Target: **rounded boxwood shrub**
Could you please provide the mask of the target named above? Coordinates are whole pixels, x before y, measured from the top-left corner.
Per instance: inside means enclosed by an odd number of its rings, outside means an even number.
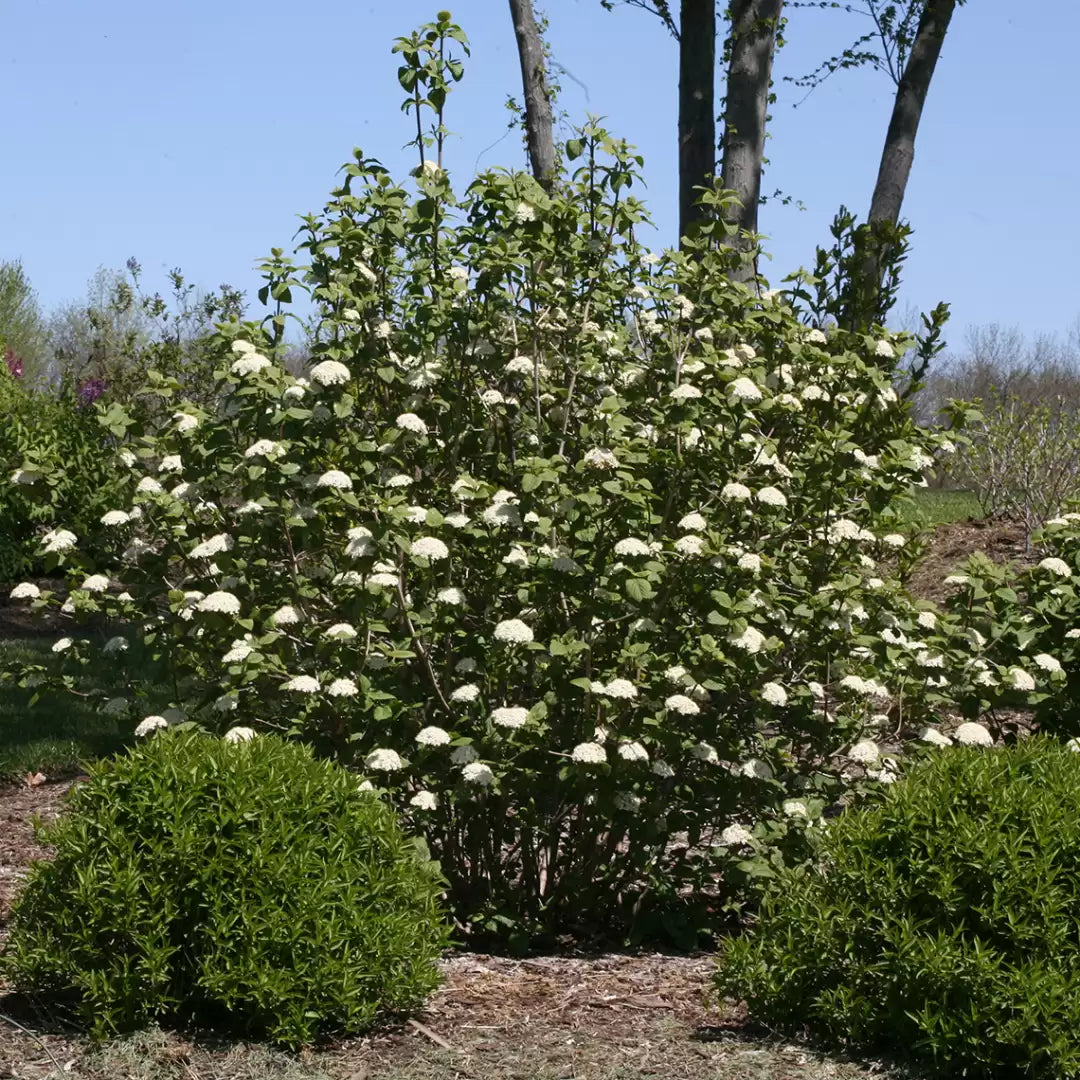
[[[314,758],[309,748],[270,737],[231,741],[165,730],[120,758],[91,765],[89,779],[73,788],[69,810],[44,834],[56,857],[35,866],[13,914],[4,967],[18,989],[68,1002],[99,1037],[164,1016],[222,1017],[286,1045],[305,1043],[323,1029],[355,1033],[380,1013],[416,1006],[439,983],[436,961],[448,938],[438,899],[442,886],[435,868],[398,826],[392,812],[341,766]]]
[[[721,993],[746,999],[753,1017],[775,1026],[803,1029],[833,1042],[913,1053],[941,1075],[1061,1077],[1080,1076],[1080,954],[1076,915],[1080,901],[1080,757],[1041,735],[1009,749],[944,748],[871,803],[847,811],[830,824],[812,870],[782,872],[767,888],[754,930],[728,946],[716,980]]]

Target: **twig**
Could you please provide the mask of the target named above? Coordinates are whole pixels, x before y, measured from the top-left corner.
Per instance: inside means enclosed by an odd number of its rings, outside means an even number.
[[[0,1013],[0,1019],[4,1020],[30,1037],[37,1042],[46,1053],[58,1070],[62,1075],[64,1071],[63,1065],[58,1060],[44,1041],[37,1035],[4,1013]]]
[[[410,1018],[407,1023],[415,1030],[444,1049],[452,1051],[454,1049],[449,1042],[425,1025],[415,1019]]]

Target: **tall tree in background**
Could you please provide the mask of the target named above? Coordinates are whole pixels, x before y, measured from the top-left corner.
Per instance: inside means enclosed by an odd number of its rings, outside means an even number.
[[[27,381],[35,381],[43,375],[47,359],[48,335],[35,291],[20,261],[0,261],[0,363],[3,359],[3,354],[8,348],[22,363]]]
[[[536,20],[531,0],[508,0],[514,27],[521,70],[525,105],[526,138],[531,170],[536,179],[546,188],[553,182],[556,168],[551,97],[547,80],[545,48],[540,29]]]
[[[678,126],[679,162],[679,237],[686,237],[703,215],[703,208],[697,205],[699,193],[696,189],[711,183],[716,164],[715,83],[715,0],[681,0],[678,36],[680,48]]]

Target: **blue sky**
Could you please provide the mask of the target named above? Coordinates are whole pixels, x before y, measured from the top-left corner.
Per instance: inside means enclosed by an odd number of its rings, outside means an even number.
[[[166,270],[175,265],[202,287],[228,282],[255,295],[255,262],[273,246],[291,247],[298,214],[318,209],[355,145],[402,174],[411,164],[391,42],[435,14],[436,3],[292,3],[285,0],[195,0],[169,5],[127,0],[22,0],[1,5],[0,64],[8,91],[0,141],[0,259],[21,258],[45,308],[80,297],[97,266],[121,267],[132,254],[142,262],[150,288],[164,288]],[[1031,333],[1062,330],[1080,315],[1075,265],[1080,254],[1080,163],[1075,116],[1075,46],[1080,37],[1080,5],[1073,0],[1042,0],[1036,20],[1012,0],[971,0],[956,13],[925,111],[903,213],[916,229],[901,306],[952,302],[951,338],[958,344],[965,326],[996,321]],[[773,282],[811,259],[840,203],[866,215],[894,88],[886,76],[866,71],[839,75],[808,97],[780,78],[803,73],[852,39],[863,22],[845,13],[793,10],[779,62],[765,191],[781,188],[805,206],[769,204],[762,211]],[[596,0],[547,0],[552,51],[564,71],[562,105],[573,121],[594,112],[646,154],[647,203],[656,222],[658,248],[675,240],[677,48],[656,19],[627,7],[607,14]],[[473,58],[448,107],[450,169],[463,186],[478,165],[524,165],[520,141],[507,130],[506,94],[521,94],[514,40],[505,0],[461,0],[449,7],[472,41]]]

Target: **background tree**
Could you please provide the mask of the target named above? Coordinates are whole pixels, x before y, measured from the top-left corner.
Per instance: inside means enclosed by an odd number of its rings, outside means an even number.
[[[525,107],[526,140],[531,169],[534,176],[545,188],[549,188],[555,175],[556,166],[551,95],[547,79],[545,50],[542,35],[535,16],[531,0],[508,0],[514,27],[521,70]]]
[[[44,373],[48,355],[48,335],[36,294],[20,261],[0,262],[0,353],[10,349],[13,356],[20,359],[24,378],[35,383]]]

